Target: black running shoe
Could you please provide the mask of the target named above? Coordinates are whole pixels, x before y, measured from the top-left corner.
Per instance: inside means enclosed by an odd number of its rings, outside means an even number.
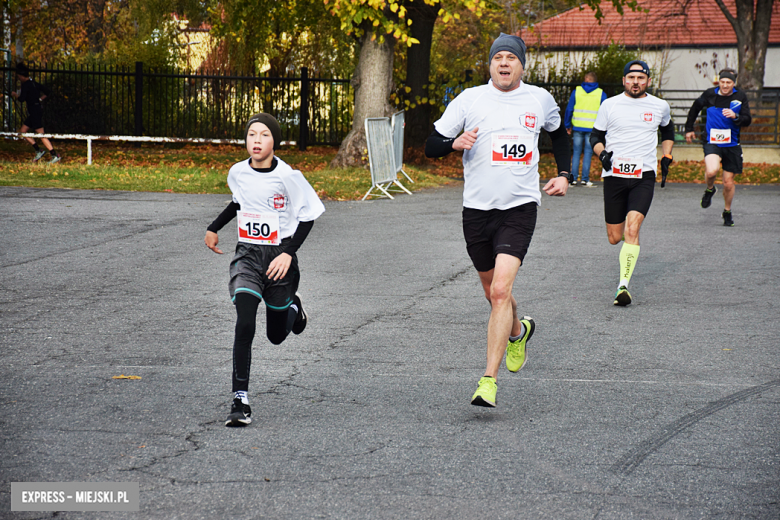
[[[732,217],[732,213],[733,212],[724,210],[722,214],[722,216],[724,220],[724,226],[730,227],[734,227],[734,222]]]
[[[710,189],[706,189],[702,198],[701,203],[701,208],[708,208],[711,204],[712,196],[717,192],[717,188],[714,186]]]
[[[625,286],[620,286],[617,291],[615,297],[613,304],[617,306],[626,306],[632,303],[632,299],[630,294]]]
[[[295,293],[293,302],[298,308],[298,313],[292,327],[292,332],[297,335],[301,333],[305,328],[307,324],[307,315],[304,310],[299,294]]]
[[[252,422],[251,415],[251,409],[249,405],[244,403],[238,398],[234,398],[231,408],[231,411],[225,423],[225,426],[232,427],[239,427],[248,425]]]

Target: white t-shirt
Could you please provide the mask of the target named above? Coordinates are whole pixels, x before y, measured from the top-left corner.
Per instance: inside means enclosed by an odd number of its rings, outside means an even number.
[[[494,87],[491,80],[488,84],[467,89],[458,96],[449,104],[441,118],[435,124],[436,130],[446,137],[457,137],[463,129],[470,131],[478,126],[477,139],[471,150],[465,150],[463,155],[464,181],[463,206],[469,208],[483,210],[512,208],[530,202],[541,203],[538,167],[539,158],[538,141],[541,130],[553,131],[560,126],[561,120],[557,103],[549,92],[541,88],[523,83],[514,91],[504,92]]]
[[[250,159],[234,164],[229,171],[228,183],[233,195],[233,201],[241,205],[241,212],[264,213],[276,213],[279,217],[279,239],[291,237],[295,232],[299,222],[313,221],[326,210],[314,190],[300,171],[294,169],[277,157],[278,164],[272,172],[257,172],[249,164]]]
[[[650,94],[640,98],[633,98],[623,93],[605,100],[599,109],[594,126],[597,130],[606,131],[605,149],[612,152],[613,172],[602,171],[602,177],[613,176],[630,178],[641,177],[642,171],[657,171],[657,154],[658,138],[657,133],[659,126],[667,126],[671,120],[669,103]]]

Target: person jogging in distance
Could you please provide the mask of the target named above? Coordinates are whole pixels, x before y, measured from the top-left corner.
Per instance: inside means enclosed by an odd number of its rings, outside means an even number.
[[[695,100],[689,111],[685,127],[687,143],[692,143],[695,137],[694,125],[700,112],[706,111],[706,123],[703,143],[705,170],[705,180],[707,187],[701,201],[701,208],[708,208],[717,189],[714,184],[718,170],[723,167],[722,173],[724,208],[722,215],[724,226],[730,227],[735,226],[731,209],[735,191],[734,176],[743,173],[743,155],[740,143],[740,130],[750,125],[752,120],[748,99],[744,92],[735,88],[736,74],[732,69],[724,69],[719,74],[718,86],[705,90],[700,97]]]
[[[11,92],[11,96],[20,101],[26,103],[27,109],[27,117],[24,121],[20,129],[21,134],[27,133],[31,130],[35,133],[42,134],[44,133],[42,101],[47,97],[42,86],[30,78],[30,69],[23,62],[16,65],[16,74],[21,84],[20,90]],[[56,163],[60,161],[61,157],[54,149],[48,138],[40,137],[41,141],[52,157],[50,163]],[[35,153],[33,162],[37,162],[45,155],[45,151],[41,150],[34,138],[26,137],[24,139],[33,146]]]

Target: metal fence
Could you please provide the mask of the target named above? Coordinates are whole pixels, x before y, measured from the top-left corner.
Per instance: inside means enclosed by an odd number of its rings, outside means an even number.
[[[773,90],[766,90],[761,93],[759,99],[759,91],[747,89],[746,93],[752,117],[751,125],[740,130],[739,140],[741,144],[752,145],[780,145],[780,92]],[[674,121],[677,141],[684,140],[685,126],[689,111],[694,101],[701,95],[702,91],[658,89],[654,94],[667,101],[671,108],[671,114]],[[704,130],[704,115],[698,118],[697,133],[702,134]]]
[[[740,143],[748,145],[780,145],[780,91],[774,90],[764,90],[759,97],[759,91],[748,89],[747,94],[753,121],[750,126],[740,130]],[[675,126],[675,141],[682,144],[685,140],[684,131],[688,113],[694,101],[702,94],[703,90],[675,90],[659,89],[649,91],[654,95],[666,100],[671,108],[671,113]],[[557,83],[538,83],[534,85],[547,89],[553,95],[560,107],[562,118],[571,94],[579,84]],[[609,97],[623,93],[623,86],[619,84],[600,85]],[[540,147],[544,152],[552,149],[551,143],[546,134],[542,134],[540,141]],[[704,130],[703,116],[697,120],[697,133],[702,134]]]
[[[134,69],[100,66],[30,67],[32,77],[49,92],[44,104],[45,130],[52,133],[107,135],[123,135],[219,139],[242,138],[245,123],[252,114],[261,111],[271,113],[279,120],[283,141],[295,141],[302,150],[309,145],[339,145],[351,128],[354,98],[349,79],[308,78],[308,68],[301,68],[299,76],[281,77],[200,73],[178,70],[146,70],[142,62],[137,62]],[[4,131],[15,131],[22,125],[25,109],[6,95],[0,109],[0,119]],[[13,67],[2,67],[0,81],[6,91],[19,86],[13,79]]]

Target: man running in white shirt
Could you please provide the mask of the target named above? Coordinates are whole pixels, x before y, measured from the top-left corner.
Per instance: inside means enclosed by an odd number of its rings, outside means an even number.
[[[668,103],[645,92],[650,83],[650,69],[644,61],[634,60],[625,65],[623,81],[625,92],[604,101],[600,107],[591,137],[591,146],[603,165],[604,207],[608,241],[614,245],[624,240],[619,256],[620,274],[618,287],[613,304],[620,306],[629,305],[632,301],[628,286],[639,252],[639,231],[652,202],[657,166],[658,130],[660,126],[664,157],[660,160],[664,180],[673,159],[671,155],[674,141],[674,127]]]
[[[552,139],[559,176],[547,182],[543,189],[548,195],[561,196],[566,194],[570,179],[571,152],[557,103],[546,90],[523,83],[526,46],[520,37],[502,34],[492,44],[489,57],[491,81],[487,84],[465,90],[450,103],[426,143],[426,156],[441,157],[453,151],[463,151],[464,178],[463,227],[468,253],[478,273],[485,295],[491,306],[487,343],[487,367],[470,404],[495,408],[498,371],[505,354],[507,370],[514,372],[520,370],[526,362],[526,344],[535,331],[535,321],[529,317],[518,318],[516,301],[512,294],[513,285],[531,240],[536,223],[537,207],[541,201],[538,167],[539,157],[538,140],[542,129],[547,130]]]

